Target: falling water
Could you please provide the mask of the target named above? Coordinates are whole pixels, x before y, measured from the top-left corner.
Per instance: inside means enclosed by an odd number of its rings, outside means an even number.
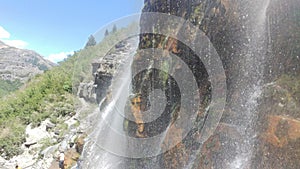
[[[246,8],[241,21],[245,23],[242,27],[246,28],[247,43],[244,44],[244,49],[242,49],[240,57],[241,71],[234,88],[239,91],[238,92],[240,96],[234,104],[230,108],[237,113],[237,118],[233,123],[237,127],[242,139],[241,143],[238,144],[235,154],[228,168],[235,169],[251,168],[251,162],[255,144],[256,132],[257,110],[258,103],[257,100],[260,97],[262,90],[264,74],[265,57],[267,50],[267,45],[266,18],[266,14],[269,3],[269,0],[262,1],[260,0],[254,0],[246,4]]]
[[[100,103],[100,112],[93,118],[96,118],[95,126],[93,126],[93,132],[89,136],[83,152],[83,157],[84,159],[82,167],[88,169],[116,169],[123,168],[125,158],[121,157],[118,152],[126,152],[126,145],[127,147],[126,139],[120,139],[120,135],[126,135],[123,130],[124,108],[125,110],[126,101],[129,96],[130,92],[131,74],[131,69],[130,69],[133,58],[133,52],[136,48],[135,47],[136,39],[132,42],[131,42],[134,47],[130,49],[132,51],[123,52],[124,59],[117,71],[112,82],[111,89],[110,98],[103,99]],[[108,146],[112,153],[106,149]],[[107,105],[103,105],[107,102]]]
[[[270,0],[260,1],[262,0],[253,0],[255,1],[241,2],[244,6],[240,20],[245,30],[246,41],[238,56],[241,69],[232,87],[240,96],[230,104],[230,109],[236,113],[236,119],[231,119],[232,126],[236,126],[241,136],[242,140],[232,152],[228,152],[228,165],[222,168],[237,169],[241,169],[250,168],[254,149],[256,133],[255,123],[257,119],[257,109],[258,105],[257,100],[261,94],[263,84],[264,72],[264,62],[267,49],[267,44],[268,40],[266,30],[266,13]],[[127,69],[123,69],[114,81],[112,86],[118,87],[111,90],[115,92],[109,103],[99,115],[94,132],[88,137],[88,142],[85,146],[84,155],[84,168],[93,169],[108,169],[126,168],[126,158],[120,157],[118,152],[127,152],[126,148],[128,144],[126,139],[118,139],[116,134],[125,136],[126,134],[123,130],[123,122],[124,114],[122,114],[129,94],[131,75],[130,69],[133,57],[131,54],[126,60]],[[103,147],[109,147],[114,151],[108,152]],[[192,165],[187,164],[188,168]],[[152,168],[156,168],[154,165]]]

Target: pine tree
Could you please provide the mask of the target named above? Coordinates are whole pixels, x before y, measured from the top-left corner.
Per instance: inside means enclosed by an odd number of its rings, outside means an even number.
[[[114,24],[112,32],[115,33],[117,30],[116,24],[115,26]]]
[[[107,29],[106,29],[105,33],[105,37],[109,35],[109,33]]]
[[[97,43],[93,35],[90,35],[88,41],[85,46],[86,49],[88,46],[95,46]]]

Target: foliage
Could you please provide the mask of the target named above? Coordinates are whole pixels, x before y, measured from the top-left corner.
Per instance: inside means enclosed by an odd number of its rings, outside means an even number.
[[[95,46],[97,43],[93,35],[90,35],[88,39],[88,41],[85,46],[85,48],[89,47],[90,46]]]
[[[107,28],[104,35],[105,37],[109,35],[109,30],[108,32]]]
[[[21,84],[20,80],[11,81],[7,80],[4,80],[0,79],[0,98],[10,93],[11,92],[16,91],[20,86],[21,88],[22,82]]]
[[[71,106],[72,97],[70,88],[66,87],[72,85],[71,81],[73,64],[71,60],[70,61],[62,64],[61,66],[55,67],[51,70],[46,72],[42,75],[37,76],[24,86],[24,89],[17,91],[11,95],[0,101],[0,125],[1,131],[0,144],[1,156],[9,158],[20,153],[20,146],[25,140],[24,132],[25,130],[25,126],[31,123],[35,126],[40,124],[44,120],[52,116],[58,117],[62,117],[74,111]],[[60,102],[62,105],[58,106]]]
[[[9,119],[7,119],[4,124],[1,125],[0,142],[0,148],[1,146],[0,153],[1,157],[3,157],[7,159],[22,152],[20,146],[25,140],[25,129],[23,125],[21,124],[19,119],[13,119],[15,120]]]
[[[113,33],[117,32],[117,26],[115,25],[113,25],[112,33],[113,31]]]

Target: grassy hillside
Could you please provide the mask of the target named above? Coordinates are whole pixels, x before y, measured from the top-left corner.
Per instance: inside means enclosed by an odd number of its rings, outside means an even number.
[[[62,123],[61,119],[65,116],[75,114],[74,102],[76,90],[80,82],[92,80],[91,63],[95,58],[99,58],[105,55],[105,52],[115,45],[113,42],[120,40],[130,32],[133,30],[132,25],[127,28],[120,29],[116,32],[105,37],[101,42],[94,46],[90,46],[77,52],[72,56],[62,62],[59,63],[59,65],[32,79],[21,89],[0,100],[0,155],[8,159],[13,156],[21,153],[20,145],[25,141],[25,129],[26,125],[31,124],[35,126],[39,125],[42,121],[48,118],[54,123]],[[14,85],[6,84],[7,82],[0,82],[6,85],[2,87],[12,87],[8,91],[14,89]]]
[[[13,82],[8,80],[4,80],[0,79],[0,98],[12,92],[17,90],[20,86],[21,88],[22,83],[18,80],[13,81]]]
[[[35,126],[40,124],[38,123],[47,118],[57,118],[74,112],[74,107],[72,103],[74,97],[71,95],[72,89],[72,81],[71,81],[73,65],[71,60],[75,60],[70,58],[70,61],[65,63],[58,67],[53,68],[51,71],[47,71],[42,75],[37,76],[26,85],[23,90],[20,90],[4,98],[0,103],[0,148],[1,146],[0,152],[1,156],[8,158],[21,152],[19,147],[25,140],[25,126],[31,123]]]

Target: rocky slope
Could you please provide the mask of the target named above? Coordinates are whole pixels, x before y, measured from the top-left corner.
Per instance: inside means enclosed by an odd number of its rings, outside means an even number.
[[[117,70],[121,63],[124,62],[124,56],[131,52],[133,52],[136,48],[137,43],[137,39],[132,39],[127,41],[123,41],[116,45],[115,46],[108,54],[103,57],[96,59],[94,59],[91,65],[92,67],[92,73],[95,80],[91,82],[87,83],[83,83],[85,82],[80,83],[78,87],[77,96],[84,99],[89,102],[93,103],[97,103],[99,104],[102,99],[106,96],[112,80],[116,72],[117,74]]]
[[[107,92],[111,84],[113,77],[117,71],[117,70],[124,60],[124,56],[129,54],[130,53],[134,52],[137,46],[137,38],[133,38],[128,40],[120,42],[119,44],[115,45],[115,48],[102,58],[94,60],[92,64],[93,68],[93,75],[95,79],[95,86],[96,84],[95,90],[97,103],[101,103],[100,102],[107,94]],[[86,95],[81,92],[79,92],[81,96],[82,95]],[[89,93],[93,93],[91,92],[86,92]]]
[[[20,49],[6,45],[6,44],[0,41],[0,78],[4,80],[15,81],[15,80],[19,80],[23,83],[27,81],[30,78],[37,74],[41,73],[46,70],[47,70],[52,67],[56,65],[55,64],[45,59],[41,56],[35,52],[30,50]]]
[[[20,166],[25,169],[58,169],[58,161],[57,161],[60,151],[64,151],[66,159],[64,164],[66,168],[70,168],[70,167],[75,165],[79,157],[83,150],[84,139],[93,121],[93,119],[89,117],[93,115],[100,110],[93,105],[88,103],[82,98],[78,100],[80,101],[76,107],[76,114],[64,117],[60,119],[63,122],[59,124],[54,124],[48,118],[39,125],[33,128],[31,124],[26,127],[26,141],[22,144],[21,148],[23,153],[12,158],[7,160],[0,156],[0,168],[5,169],[14,168],[17,163]]]

